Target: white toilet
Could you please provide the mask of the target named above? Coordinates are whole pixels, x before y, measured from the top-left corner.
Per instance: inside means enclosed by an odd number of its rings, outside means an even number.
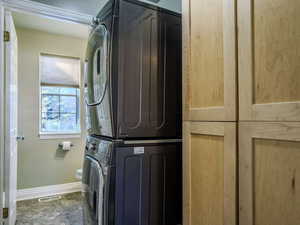
[[[77,169],[76,172],[75,176],[77,180],[81,181],[82,179],[82,169]]]

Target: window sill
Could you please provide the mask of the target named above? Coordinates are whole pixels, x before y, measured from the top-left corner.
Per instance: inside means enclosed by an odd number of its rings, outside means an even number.
[[[61,133],[63,134],[57,133],[40,133],[39,136],[40,139],[45,139],[43,140],[52,139],[73,139],[77,138],[75,139],[81,138],[81,133],[67,133],[65,134]]]

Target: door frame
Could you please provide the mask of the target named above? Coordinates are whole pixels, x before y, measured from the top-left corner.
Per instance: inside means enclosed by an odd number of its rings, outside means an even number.
[[[4,117],[5,121],[4,125],[5,129],[4,138],[5,138],[4,159],[4,175],[5,173],[4,182],[4,208],[8,209],[8,217],[4,224],[7,225],[14,225],[16,222],[16,210],[17,176],[17,150],[18,146],[17,139],[18,125],[17,121],[18,111],[18,106],[17,102],[18,98],[17,85],[18,81],[17,72],[18,68],[14,68],[17,63],[18,54],[17,45],[17,39],[15,26],[13,21],[12,14],[10,10],[4,10],[4,21],[5,31],[10,32],[9,37],[9,41],[4,42],[5,53],[4,57],[5,65],[4,71],[5,77],[5,88],[4,92],[5,104],[5,113]]]
[[[5,112],[6,108],[4,103],[5,99],[5,63],[4,30],[5,30],[4,23],[4,15],[6,10],[13,12],[22,12],[28,14],[49,18],[63,22],[68,22],[87,25],[91,24],[93,16],[92,15],[80,13],[56,7],[41,3],[30,1],[32,0],[0,0],[0,224],[6,220],[2,218],[3,213],[4,193],[3,195],[4,187],[4,178],[7,173],[4,170],[4,163],[5,141],[4,137],[5,131],[4,123],[5,119]]]
[[[4,82],[5,82],[4,75],[4,31],[4,9],[1,3],[0,4],[0,223],[3,223],[3,217],[2,219],[3,211],[3,206],[4,201],[3,197],[4,185],[4,150],[5,142],[4,135],[5,131],[4,122],[4,114],[5,110],[4,103],[4,95],[5,92],[4,87],[5,87]]]

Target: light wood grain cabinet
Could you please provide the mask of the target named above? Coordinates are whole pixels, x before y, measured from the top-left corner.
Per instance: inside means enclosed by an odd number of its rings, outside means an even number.
[[[264,225],[268,224],[277,225],[295,225],[300,223],[300,123],[265,122],[259,123],[242,122],[239,126],[239,181],[240,193],[239,197],[240,201],[240,225]]]
[[[238,37],[239,41],[238,55],[239,61],[239,102],[240,120],[249,121],[300,121],[300,20],[300,0],[244,0],[239,2],[238,7],[238,27],[239,33]]]
[[[184,225],[236,225],[239,219],[239,225],[300,225],[300,25],[300,0],[240,0],[237,5],[235,0],[183,0],[183,74],[184,124],[183,137],[184,203],[183,207]],[[236,170],[239,175],[239,189],[236,189]],[[238,166],[236,169],[236,144],[238,143]],[[238,135],[235,122],[238,118]],[[239,192],[238,202],[235,196]],[[238,207],[238,219],[235,211]],[[238,91],[236,83],[238,79]]]
[[[184,205],[183,209],[184,219],[183,225],[236,225],[236,123],[208,122],[184,122],[184,148],[183,157],[184,179]]]
[[[235,18],[235,0],[183,0],[183,63],[184,67],[183,71],[184,81],[184,120],[205,121],[236,121],[236,101],[237,97],[236,88],[236,40],[235,31],[236,27]]]

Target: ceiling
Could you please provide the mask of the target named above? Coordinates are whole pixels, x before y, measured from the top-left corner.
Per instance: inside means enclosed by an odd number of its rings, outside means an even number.
[[[26,14],[18,12],[13,12],[13,15],[15,26],[20,28],[24,28],[38,30],[50,33],[68,36],[84,39],[88,38],[89,31],[89,27],[86,25],[78,24],[70,22],[63,21],[40,16],[30,14]]]
[[[57,34],[85,39],[88,39],[89,30],[88,26],[54,19],[35,15],[31,14],[26,14],[19,12],[14,12],[13,15],[16,27],[32,29],[38,30],[50,33]],[[58,7],[68,9],[66,10],[76,11],[82,13],[86,13],[92,15],[96,15],[97,13],[108,0],[84,0],[86,1],[78,0],[32,0],[42,3],[47,4]],[[156,5],[175,11],[180,12],[181,10],[181,0],[160,0]],[[153,2],[149,2],[149,0],[139,0],[153,4]]]

